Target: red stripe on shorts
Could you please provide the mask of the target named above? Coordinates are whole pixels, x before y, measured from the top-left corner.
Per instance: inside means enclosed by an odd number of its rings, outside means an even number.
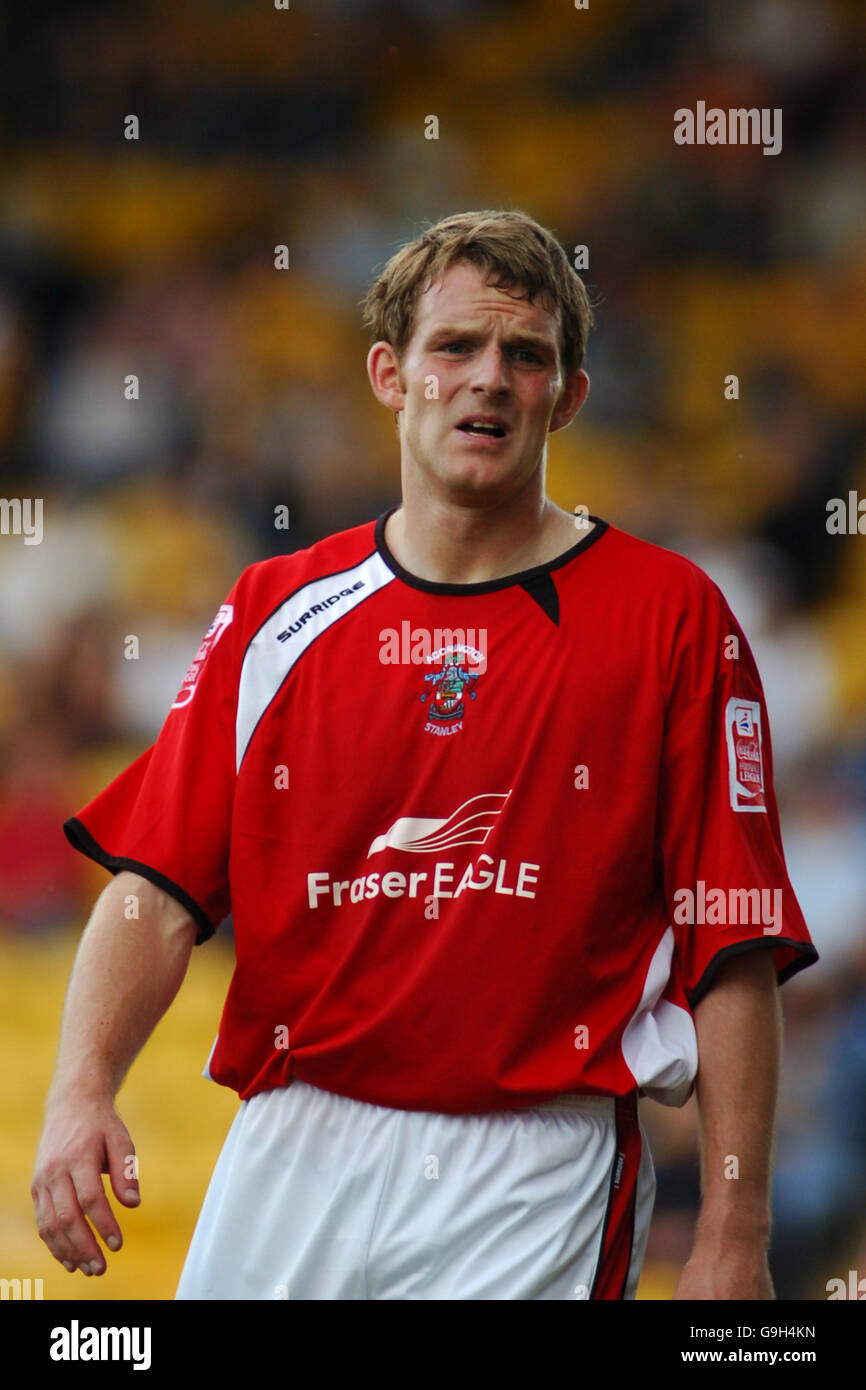
[[[633,1243],[637,1183],[642,1153],[642,1138],[639,1125],[637,1095],[636,1091],[617,1099],[615,1107],[616,1145],[598,1267],[590,1296],[591,1300],[620,1300],[624,1298]]]

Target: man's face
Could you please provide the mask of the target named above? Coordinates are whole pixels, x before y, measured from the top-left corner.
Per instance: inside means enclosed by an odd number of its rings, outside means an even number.
[[[399,364],[387,344],[380,358],[379,399],[401,413],[401,435],[404,467],[423,477],[428,488],[466,503],[506,499],[518,492],[542,462],[548,432],[568,424],[585,397],[589,379],[580,371],[565,379],[560,365],[558,314],[547,309],[537,297],[532,305],[517,290],[507,291],[486,285],[484,270],[462,261],[451,266],[440,281],[418,296],[414,329]],[[374,389],[378,385],[373,348],[369,360]],[[438,398],[433,393],[431,378],[435,380]]]

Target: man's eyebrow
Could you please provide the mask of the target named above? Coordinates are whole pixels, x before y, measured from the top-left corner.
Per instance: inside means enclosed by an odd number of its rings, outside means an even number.
[[[529,330],[519,330],[513,333],[506,332],[503,336],[503,341],[509,346],[527,346],[549,351],[556,351],[556,342],[544,335],[534,333]],[[451,339],[479,337],[480,333],[478,327],[471,324],[446,324],[432,325],[427,334],[428,339],[446,338]]]

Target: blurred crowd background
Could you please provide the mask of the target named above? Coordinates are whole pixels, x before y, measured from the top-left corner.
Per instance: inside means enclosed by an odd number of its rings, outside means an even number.
[[[233,0],[144,0],[136,6],[47,3],[7,8],[0,27],[0,496],[44,499],[43,543],[0,534],[0,1031],[8,1064],[0,1095],[0,1276],[45,1275],[47,1297],[172,1297],[188,1236],[236,1098],[199,1078],[217,1025],[233,952],[226,928],[195,957],[183,991],[121,1093],[120,1106],[142,1155],[143,1208],[125,1221],[134,1250],[116,1258],[104,1280],[68,1279],[35,1238],[27,1190],[68,968],[81,927],[107,876],[68,847],[60,826],[155,738],[203,631],[244,565],[370,519],[399,497],[394,421],[368,391],[358,303],[376,267],[426,222],[457,209],[520,206],[554,230],[568,251],[586,244],[599,324],[589,343],[590,400],[571,428],[550,438],[549,494],[695,559],[719,582],[752,643],[767,692],[787,863],[822,961],[783,987],[786,1045],[776,1161],[773,1269],[780,1298],[825,1298],[825,1281],[866,1263],[866,535],[828,535],[827,501],[866,493],[866,207],[863,7],[855,0],[607,0],[581,12],[561,0],[292,0],[290,9]],[[693,1233],[698,1194],[695,1102],[676,1112],[643,1102],[657,1168],[658,1198],[640,1297],[670,1298]],[[783,150],[773,158],[750,146],[676,146],[673,111],[701,99],[709,106],[783,108]],[[274,246],[289,246],[290,270],[274,269]],[[124,378],[139,376],[140,399],[124,399]],[[439,140],[423,138],[428,115],[439,117]],[[274,528],[277,506],[289,507],[289,531]],[[125,659],[125,637],[139,638],[140,659]],[[123,138],[128,115],[139,117],[139,139]],[[728,375],[739,377],[739,399],[724,398]]]

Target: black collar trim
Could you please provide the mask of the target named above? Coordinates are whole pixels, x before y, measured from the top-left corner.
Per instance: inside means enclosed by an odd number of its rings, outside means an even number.
[[[534,581],[567,564],[580,553],[584,552],[603,536],[608,529],[609,523],[591,514],[587,518],[594,523],[593,529],[572,547],[553,560],[517,573],[485,581],[469,583],[445,583],[425,580],[404,569],[392,554],[385,539],[385,526],[390,515],[398,509],[398,503],[379,515],[375,523],[374,538],[376,549],[390,570],[408,586],[430,593],[443,595],[466,596],[487,593],[517,585],[526,586]]]

